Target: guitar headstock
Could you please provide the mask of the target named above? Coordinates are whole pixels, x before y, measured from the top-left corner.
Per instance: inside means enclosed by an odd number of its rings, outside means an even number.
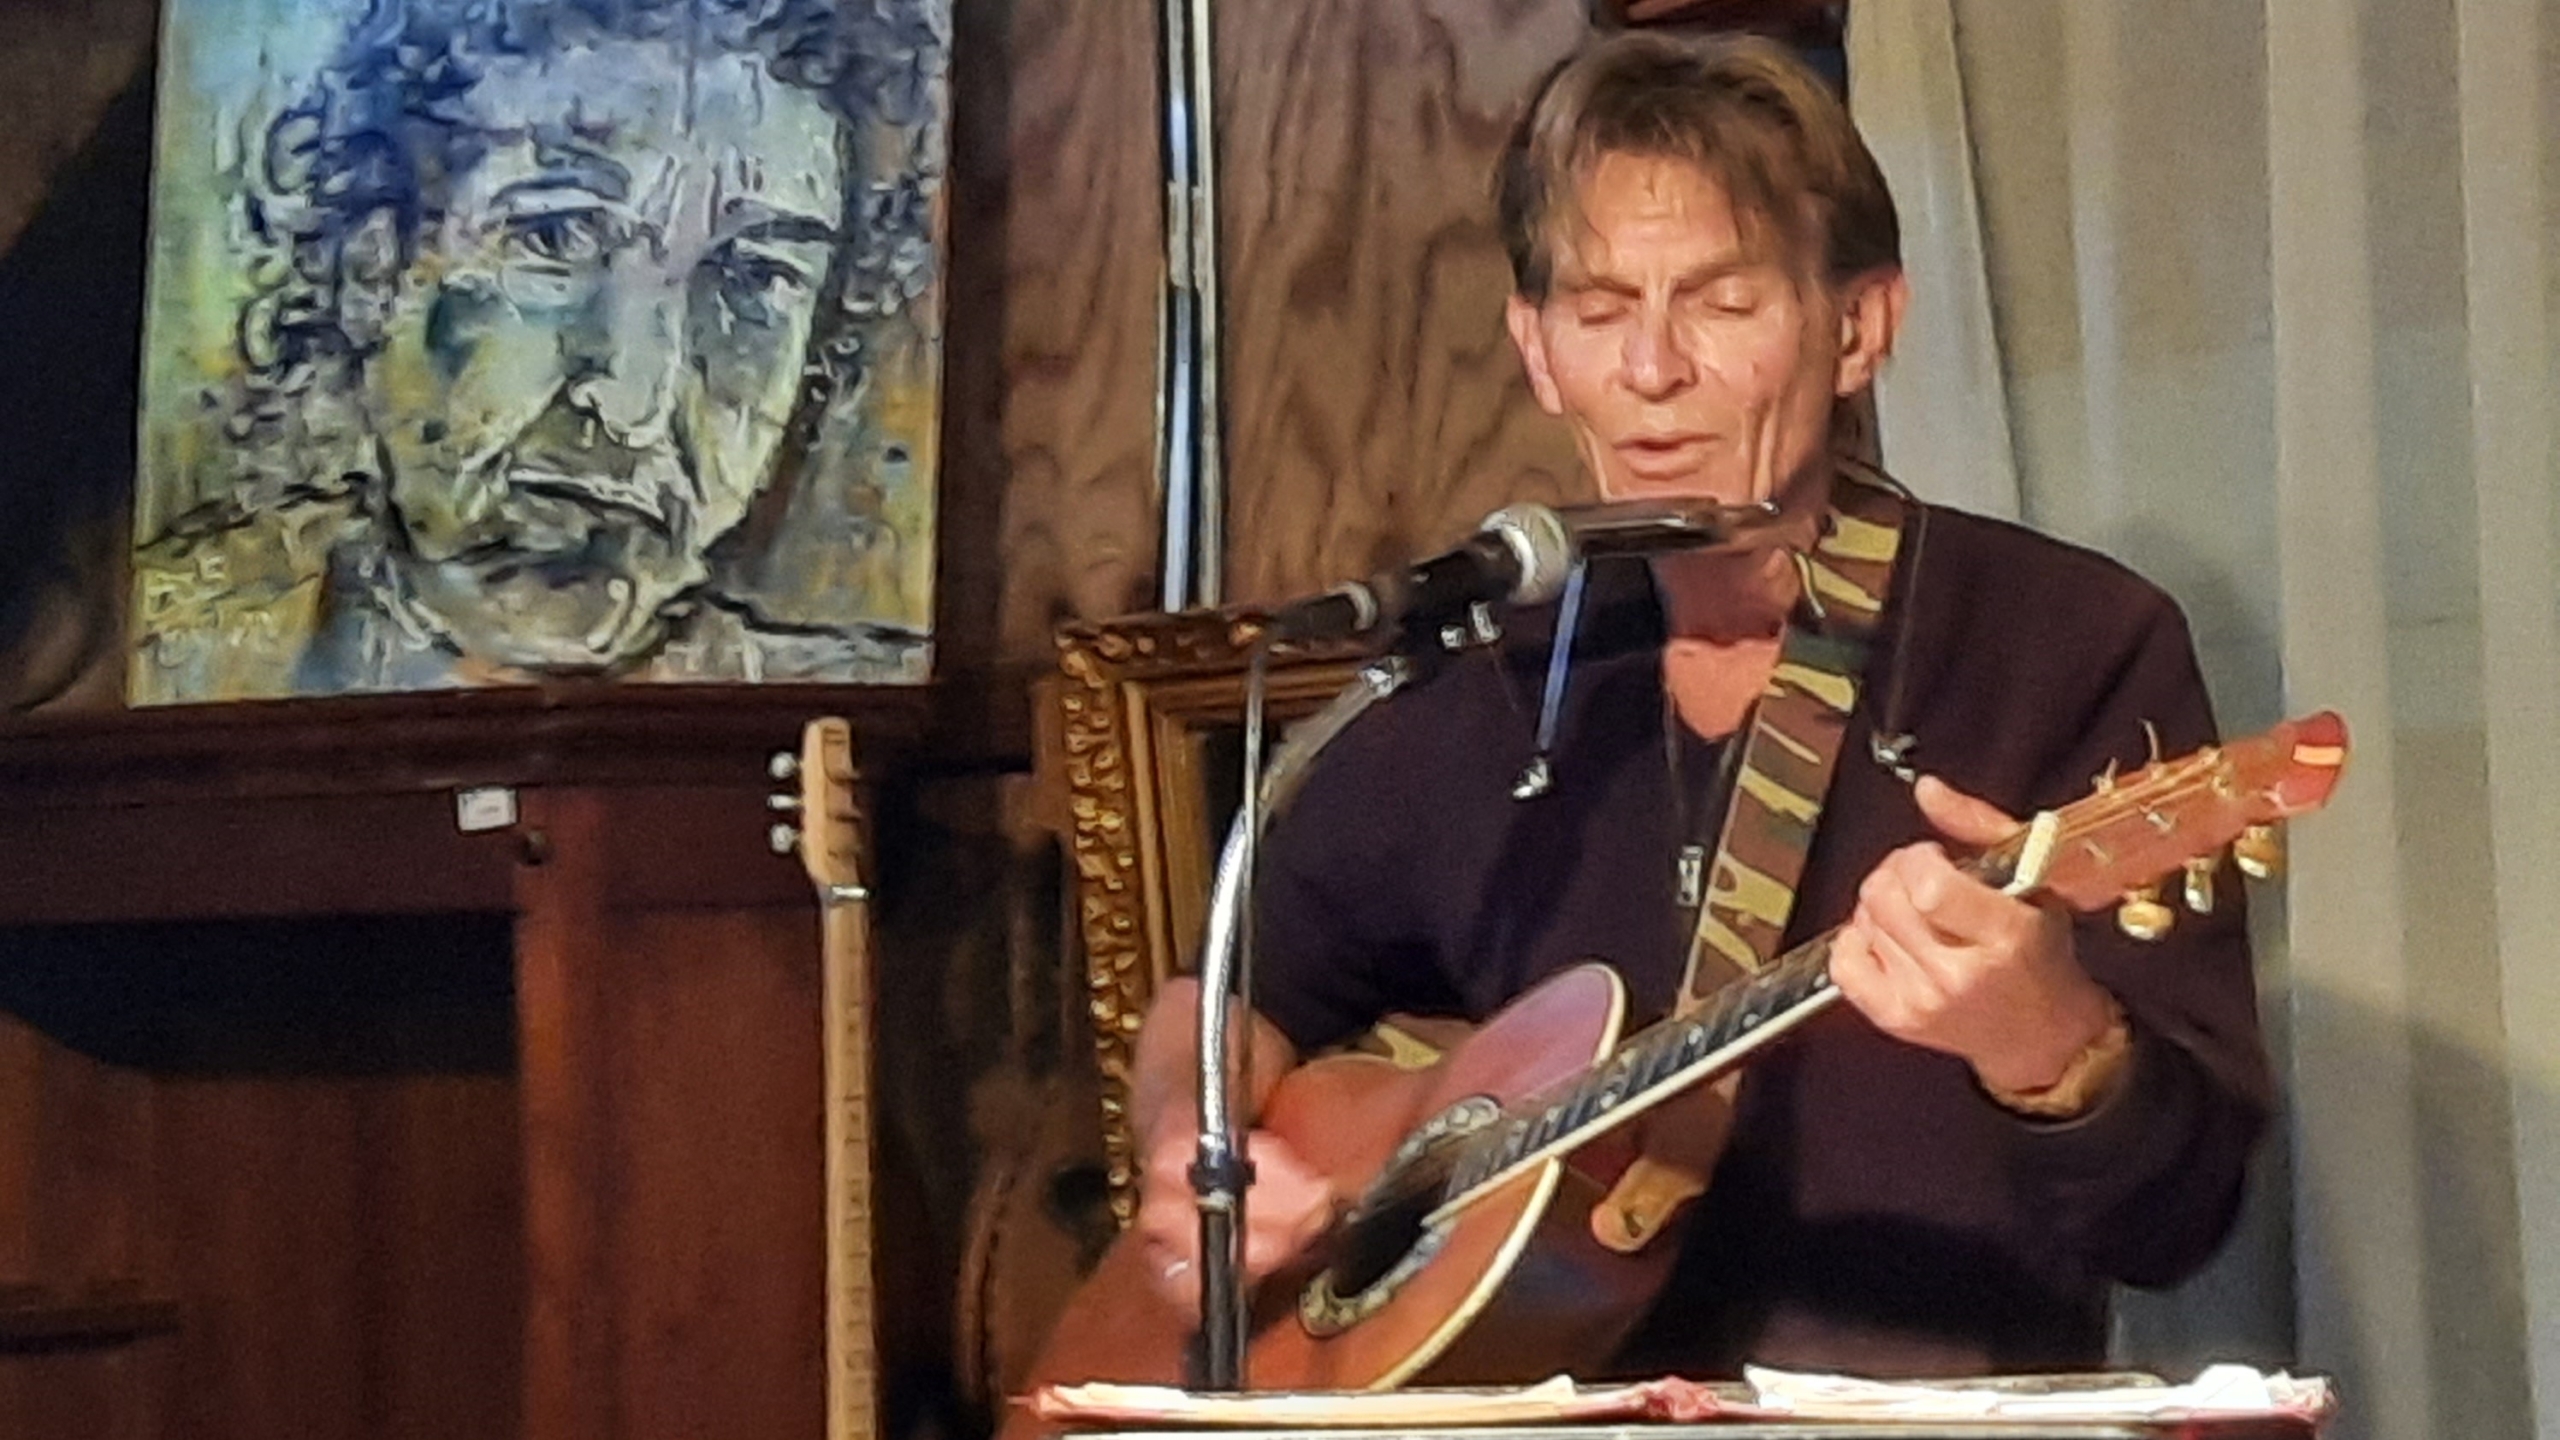
[[[2151,886],[2183,871],[2188,907],[2202,912],[2212,907],[2211,873],[2223,848],[2232,846],[2243,872],[2263,878],[2277,858],[2272,826],[2325,805],[2333,792],[2349,748],[2345,723],[2336,713],[2323,711],[2249,738],[2150,765],[2129,774],[2101,781],[2095,793],[2054,813],[2042,842],[2013,842],[2019,869],[2029,871],[2036,887],[2085,912],[2125,901],[2120,923],[2139,938],[2154,938],[2168,926],[2168,909],[2151,896]]]
[[[821,717],[807,722],[798,754],[777,754],[772,772],[777,780],[796,781],[796,790],[779,792],[773,798],[774,809],[799,813],[798,826],[776,824],[773,837],[776,850],[788,850],[795,841],[804,869],[823,902],[866,897],[868,858],[858,795],[850,724],[840,717]]]

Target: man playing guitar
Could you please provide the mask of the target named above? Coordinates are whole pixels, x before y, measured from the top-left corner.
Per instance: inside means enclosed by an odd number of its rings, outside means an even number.
[[[1716,861],[1758,704],[1793,664],[1790,637],[1849,605],[1806,559],[1865,531],[1842,517],[1854,410],[1890,351],[1907,302],[1895,210],[1875,163],[1827,86],[1774,46],[1629,34],[1598,42],[1555,72],[1519,128],[1498,184],[1515,279],[1507,320],[1539,406],[1568,425],[1603,497],[1774,501],[1790,524],[1787,547],[1595,564],[1574,633],[1555,637],[1553,616],[1521,616],[1502,646],[1457,658],[1341,738],[1265,847],[1250,1093],[1257,1105],[1301,1058],[1398,1011],[1483,1018],[1544,978],[1596,956],[1618,968],[1640,1020],[1693,996],[1703,908],[1750,889],[1752,876]],[[1874,631],[1801,875],[1776,912],[1787,945],[1839,925],[1829,973],[1844,998],[1729,1084],[1648,1113],[1639,1132],[1657,1173],[1713,1179],[1684,1215],[1671,1279],[1608,1369],[1731,1375],[1742,1361],[1913,1374],[2084,1367],[2103,1359],[2109,1284],[2165,1285],[2198,1267],[2227,1231],[2271,1096],[2236,885],[2210,904],[2211,861],[2187,874],[2208,902],[2155,945],[1969,877],[1955,861],[2111,774],[2212,742],[2213,722],[2182,617],[2167,596],[2109,560],[1996,521],[1889,499],[1901,527]],[[1196,1305],[1192,1080],[1197,993],[1181,982],[1161,994],[1139,1043],[1133,1109],[1146,1161],[1138,1232],[1165,1304]],[[1257,1279],[1299,1256],[1350,1201],[1274,1132],[1255,1131],[1245,1261]],[[1541,675],[1550,644],[1572,653],[1551,756],[1535,747]],[[1623,1212],[1631,1245],[1664,1214],[1640,1195]],[[1519,783],[1533,755],[1551,760],[1551,784]]]

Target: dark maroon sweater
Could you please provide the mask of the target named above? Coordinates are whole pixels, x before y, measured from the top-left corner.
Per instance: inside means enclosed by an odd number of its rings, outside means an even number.
[[[2084,918],[2076,935],[2081,962],[2124,1003],[2136,1039],[2127,1082],[2095,1113],[2061,1125],[2027,1122],[1989,1101],[1960,1060],[1890,1040],[1844,1004],[1779,1044],[1748,1069],[1732,1142],[1694,1215],[1676,1277],[1614,1369],[1729,1376],[1745,1361],[1915,1375],[2089,1366],[2104,1357],[2106,1283],[2168,1284],[2200,1265],[2229,1228],[2248,1152],[2272,1105],[2235,873],[2224,866],[2221,905],[2151,946],[2125,940],[2105,915]],[[1549,613],[1517,617],[1504,647],[1460,658],[1362,720],[1329,751],[1271,835],[1260,902],[1257,1006],[1304,1050],[1340,1042],[1391,1010],[1481,1018],[1555,970],[1598,956],[1625,976],[1639,1023],[1663,1012],[1677,984],[1690,922],[1671,880],[1683,824],[1712,841],[1715,750],[1674,725],[1667,758],[1658,610],[1640,566],[1596,570],[1546,796],[1519,802],[1509,791],[1531,751]],[[1843,920],[1866,873],[1891,850],[1928,836],[1907,788],[1866,755],[1873,718],[1898,682],[1898,727],[1918,736],[1912,763],[2020,815],[2080,798],[2111,761],[2129,770],[2147,759],[2146,720],[2172,757],[2212,740],[2213,722],[2182,617],[2168,597],[2110,560],[1996,521],[1930,509],[1918,565],[1904,564],[1788,931],[1790,946]]]

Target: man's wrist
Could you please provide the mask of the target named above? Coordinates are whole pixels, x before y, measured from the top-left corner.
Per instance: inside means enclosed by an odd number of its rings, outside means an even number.
[[[2066,1062],[2059,1074],[2045,1084],[2022,1088],[2005,1087],[1977,1073],[1977,1079],[1986,1094],[2002,1107],[2024,1117],[2050,1121],[2076,1118],[2091,1111],[2109,1092],[2131,1056],[2132,1038],[2129,1023],[2120,1005],[2110,995],[2105,997],[2106,1020],[2101,1029]]]

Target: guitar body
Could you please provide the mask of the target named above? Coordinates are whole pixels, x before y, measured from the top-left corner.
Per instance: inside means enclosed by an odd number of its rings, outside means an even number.
[[[1300,1390],[1529,1381],[1605,1359],[1657,1293],[1677,1246],[1658,1243],[1630,1257],[1604,1248],[1590,1236],[1589,1212],[1633,1151],[1604,1143],[1534,1166],[1455,1215],[1422,1263],[1396,1283],[1369,1287],[1385,1298],[1354,1320],[1319,1335],[1300,1318],[1299,1297],[1313,1277],[1303,1272],[1274,1275],[1258,1289],[1246,1381],[1254,1389]],[[1451,1108],[1480,1097],[1503,1107],[1582,1072],[1617,1045],[1625,1000],[1615,973],[1587,965],[1558,975],[1521,997],[1438,1063],[1416,1071],[1365,1054],[1321,1059],[1292,1072],[1274,1091],[1259,1119],[1351,1198],[1364,1194],[1409,1134]],[[1065,1309],[1031,1378],[1033,1385],[1101,1380],[1180,1385],[1195,1323],[1158,1300],[1143,1244],[1124,1233]],[[1017,1411],[1006,1424],[1008,1440],[1031,1434],[1027,1413]]]

